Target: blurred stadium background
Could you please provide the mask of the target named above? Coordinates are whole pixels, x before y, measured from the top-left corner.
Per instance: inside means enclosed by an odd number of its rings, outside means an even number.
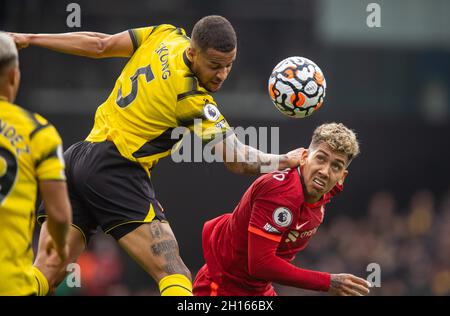
[[[230,77],[216,98],[231,126],[279,126],[281,139],[280,151],[285,152],[296,147],[307,146],[314,127],[324,122],[340,121],[357,131],[361,143],[362,155],[352,163],[344,192],[328,206],[324,223],[306,250],[297,256],[296,264],[309,269],[318,269],[334,273],[347,272],[367,277],[366,265],[373,262],[381,265],[381,288],[374,288],[371,295],[450,295],[450,112],[450,2],[443,0],[339,0],[236,0],[92,1],[82,0],[76,1],[81,7],[81,28],[69,28],[66,24],[68,0],[1,0],[0,5],[0,29],[19,32],[49,33],[79,31],[119,32],[134,27],[169,23],[185,28],[189,35],[195,22],[204,15],[219,14],[229,19],[236,29],[238,37],[238,57]],[[60,54],[36,48],[20,51],[22,82],[17,101],[21,106],[43,114],[59,129],[66,147],[88,135],[96,108],[108,95],[126,60],[120,59],[93,60]],[[153,184],[179,241],[182,256],[194,275],[203,263],[201,248],[201,229],[204,221],[224,212],[230,212],[254,178],[233,175],[221,164],[192,163],[176,164],[169,158],[161,161],[153,173]],[[79,260],[82,271],[82,287],[78,289],[61,286],[57,293],[63,295],[158,295],[156,285],[109,237],[99,233]],[[310,118],[299,120],[285,118],[272,106],[266,91],[266,84],[273,66],[284,57],[298,55],[313,59],[324,71],[328,86],[324,107]],[[372,2],[381,4],[381,28],[368,28],[366,6]],[[317,293],[277,286],[280,295],[317,295]]]

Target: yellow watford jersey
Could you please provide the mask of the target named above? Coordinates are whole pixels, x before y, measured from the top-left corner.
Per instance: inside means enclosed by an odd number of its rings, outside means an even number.
[[[39,180],[65,180],[61,140],[55,128],[39,115],[30,113],[19,107],[0,99],[0,295],[29,295],[36,294],[33,286],[34,276],[32,269],[33,254],[32,249],[32,237],[35,220],[35,206]]]
[[[199,83],[197,79],[191,71],[185,52],[189,45],[189,39],[186,35],[184,30],[170,25],[165,24],[157,26],[134,29],[129,31],[135,51],[123,70],[107,100],[97,109],[94,126],[87,138],[88,141],[97,142],[109,140],[114,142],[122,156],[139,163],[148,170],[161,158],[169,155],[174,144],[178,142],[179,138],[173,139],[171,135],[173,130],[178,127],[186,127],[193,131],[204,140],[212,139],[218,133],[225,133],[229,127],[228,123],[220,113],[213,98]],[[194,120],[201,120],[202,124],[197,124],[194,129]]]

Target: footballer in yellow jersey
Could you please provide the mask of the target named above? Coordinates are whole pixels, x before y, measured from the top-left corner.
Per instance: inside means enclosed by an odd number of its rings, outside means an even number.
[[[194,119],[202,119],[200,138],[208,140],[218,133],[225,131],[229,127],[224,118],[220,113],[214,100],[208,91],[202,86],[191,70],[186,51],[190,44],[190,40],[186,35],[184,30],[170,25],[158,25],[129,31],[135,51],[116,82],[113,90],[106,101],[96,111],[94,127],[86,140],[93,142],[98,142],[109,140],[115,144],[121,155],[132,161],[137,161],[148,171],[161,158],[170,154],[172,147],[180,139],[171,139],[171,133],[174,128],[184,126],[194,130]]]
[[[285,155],[274,155],[263,153],[239,142],[210,94],[219,90],[230,72],[237,53],[237,41],[235,32],[229,21],[220,16],[207,16],[196,22],[190,39],[183,29],[168,24],[134,29],[113,35],[90,32],[78,32],[62,34],[27,34],[11,33],[18,47],[24,48],[30,45],[38,46],[61,52],[94,58],[125,57],[129,59],[107,100],[97,110],[93,128],[85,141],[74,144],[65,153],[69,192],[73,209],[73,220],[81,232],[74,236],[69,259],[74,261],[84,247],[80,243],[87,242],[99,226],[113,237],[159,284],[161,295],[192,295],[191,275],[179,255],[178,245],[160,204],[157,200],[150,179],[150,171],[160,158],[167,156],[179,139],[171,136],[173,130],[178,127],[185,127],[195,132],[205,141],[213,139],[216,135],[224,135],[214,148],[223,154],[226,167],[235,173],[259,174],[262,166],[276,162],[278,169],[298,166],[301,155],[292,152]],[[249,154],[254,153],[258,158],[256,162],[238,158]],[[63,279],[65,273],[59,273],[59,277],[48,277],[57,281]],[[38,214],[42,220],[45,216],[45,212],[42,208]],[[201,120],[200,129],[193,121]]]
[[[56,130],[37,114],[28,113],[23,109],[0,99],[0,239],[0,295],[29,295],[36,294],[34,285],[35,279],[32,264],[33,256],[32,241],[35,219],[35,212],[36,194],[38,187],[38,181],[49,180],[65,180],[61,140]]]
[[[20,74],[18,70],[17,51],[11,38],[4,33],[0,33],[0,295],[44,295],[48,290],[48,284],[41,272],[32,266],[33,256],[32,240],[35,221],[35,206],[38,187],[42,190],[44,201],[51,202],[48,189],[53,189],[52,184],[48,188],[49,183],[65,181],[64,164],[62,153],[62,141],[55,128],[39,115],[31,113],[11,103],[14,99],[19,83]],[[65,190],[65,202],[69,205],[67,190]],[[61,192],[53,191],[52,194],[57,195]],[[63,229],[68,229],[68,221]]]

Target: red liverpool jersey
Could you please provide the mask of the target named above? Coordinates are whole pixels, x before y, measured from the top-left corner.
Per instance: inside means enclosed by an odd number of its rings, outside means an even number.
[[[263,175],[255,181],[245,193],[232,214],[226,214],[205,223],[202,238],[204,255],[211,278],[218,283],[227,283],[231,290],[238,295],[242,293],[263,293],[272,286],[269,280],[254,277],[249,269],[249,256],[253,254],[262,253],[265,249],[249,249],[249,239],[254,234],[269,240],[276,246],[275,256],[291,263],[297,253],[306,247],[310,239],[317,231],[324,218],[324,205],[330,201],[331,197],[342,190],[342,186],[337,186],[330,192],[324,195],[321,200],[313,204],[305,203],[299,168]],[[325,281],[320,281],[323,283],[317,288],[323,290]],[[261,264],[265,262],[260,260]]]

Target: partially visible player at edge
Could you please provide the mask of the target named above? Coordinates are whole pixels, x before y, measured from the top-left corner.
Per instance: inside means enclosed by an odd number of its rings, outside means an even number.
[[[215,296],[241,295],[246,296],[271,296],[276,295],[272,282],[304,289],[329,292],[338,295],[364,295],[369,293],[368,282],[350,274],[332,274],[299,268],[290,263],[295,257],[297,253],[305,248],[323,220],[325,212],[324,206],[337,194],[343,190],[343,183],[348,173],[347,169],[352,159],[358,155],[359,147],[355,133],[341,124],[332,123],[319,126],[314,132],[309,148],[302,153],[301,163],[299,167],[262,176],[255,181],[246,192],[232,214],[225,214],[205,223],[202,236],[204,256],[206,263],[197,274],[194,284],[194,295]]]
[[[89,32],[80,32],[61,34],[24,34],[10,33],[19,48],[35,45],[65,53],[95,58],[118,57],[130,58],[116,82],[111,94],[97,110],[93,129],[85,141],[74,144],[65,154],[70,195],[74,217],[74,225],[70,232],[70,250],[68,262],[74,262],[83,250],[98,225],[107,233],[111,234],[126,251],[158,282],[161,295],[192,295],[191,273],[181,259],[175,237],[159,203],[156,199],[150,179],[150,171],[160,158],[170,155],[172,146],[180,140],[171,139],[171,130],[182,125],[197,133],[203,140],[208,141],[219,135],[227,135],[214,148],[222,153],[226,167],[236,173],[259,174],[262,167],[282,170],[299,164],[299,149],[284,155],[266,154],[239,142],[222,115],[210,93],[218,91],[230,72],[237,53],[236,35],[232,26],[225,18],[218,16],[208,16],[195,23],[191,40],[182,29],[168,24],[134,29],[113,35]],[[44,252],[39,251],[35,264],[42,268],[52,287],[63,279],[65,273],[64,266],[58,271],[46,268],[47,259]],[[196,118],[202,122],[198,132],[194,125]],[[245,158],[250,155],[258,158],[254,163]],[[46,236],[47,229],[44,222],[41,237]],[[46,215],[41,212],[39,219]]]
[[[35,211],[36,195],[38,186],[48,214],[48,227],[49,237],[40,241],[43,249],[54,262],[63,262],[68,255],[67,236],[71,221],[71,211],[65,179],[61,140],[55,128],[39,115],[29,112],[14,104],[20,82],[20,75],[18,55],[14,41],[5,33],[0,33],[0,295],[45,295],[50,287],[41,271],[32,265],[33,255],[32,241],[35,221]]]

